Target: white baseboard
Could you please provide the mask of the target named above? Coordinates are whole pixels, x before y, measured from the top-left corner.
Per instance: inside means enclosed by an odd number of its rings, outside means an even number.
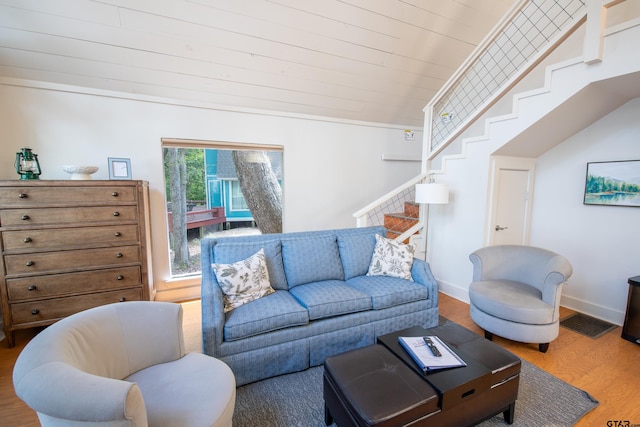
[[[172,289],[162,290],[157,290],[155,298],[156,301],[171,302],[178,302],[192,300],[201,298],[201,288],[199,284],[196,286],[189,286]]]
[[[601,306],[593,303],[563,295],[561,299],[561,304],[562,306],[601,320],[621,326],[623,325],[625,316],[624,312],[607,307]]]
[[[463,288],[458,285],[453,284],[438,280],[439,288],[440,292],[459,300],[469,304],[468,287]]]

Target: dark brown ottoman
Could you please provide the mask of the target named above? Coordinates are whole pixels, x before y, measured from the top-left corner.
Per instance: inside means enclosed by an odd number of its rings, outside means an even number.
[[[448,323],[426,330],[418,326],[379,337],[377,344],[327,358],[324,365],[325,422],[329,425],[334,420],[339,427],[356,426],[402,426],[411,424],[417,426],[464,426],[473,425],[502,412],[509,425],[513,422],[519,382],[520,359],[497,345],[454,323]],[[397,336],[418,336],[436,335],[446,343],[467,363],[466,367],[441,370],[423,375],[418,367],[398,343]]]

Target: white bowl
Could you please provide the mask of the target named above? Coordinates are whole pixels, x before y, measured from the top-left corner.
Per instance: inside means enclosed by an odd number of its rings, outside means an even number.
[[[92,180],[91,174],[95,173],[100,167],[94,166],[88,166],[70,165],[66,165],[61,168],[67,173],[71,174],[71,180]]]

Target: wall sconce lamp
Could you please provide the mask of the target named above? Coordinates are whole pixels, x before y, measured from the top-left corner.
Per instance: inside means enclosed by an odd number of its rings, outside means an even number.
[[[41,169],[38,161],[37,154],[33,153],[30,148],[22,148],[21,151],[16,153],[15,166],[17,172],[20,176],[20,180],[25,180],[38,179],[41,174]]]

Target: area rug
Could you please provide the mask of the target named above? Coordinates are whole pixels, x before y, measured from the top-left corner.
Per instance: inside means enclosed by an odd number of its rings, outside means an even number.
[[[243,386],[238,388],[233,423],[234,427],[324,427],[324,403],[322,391],[323,366],[319,366],[297,373],[272,378]],[[513,426],[540,427],[549,427],[572,426],[583,416],[599,404],[587,393],[534,366],[526,361],[522,361],[520,385]],[[508,426],[501,414],[479,424],[484,427]]]
[[[561,320],[560,325],[573,331],[589,337],[595,339],[616,328],[617,326],[602,320],[580,313],[575,313]]]

